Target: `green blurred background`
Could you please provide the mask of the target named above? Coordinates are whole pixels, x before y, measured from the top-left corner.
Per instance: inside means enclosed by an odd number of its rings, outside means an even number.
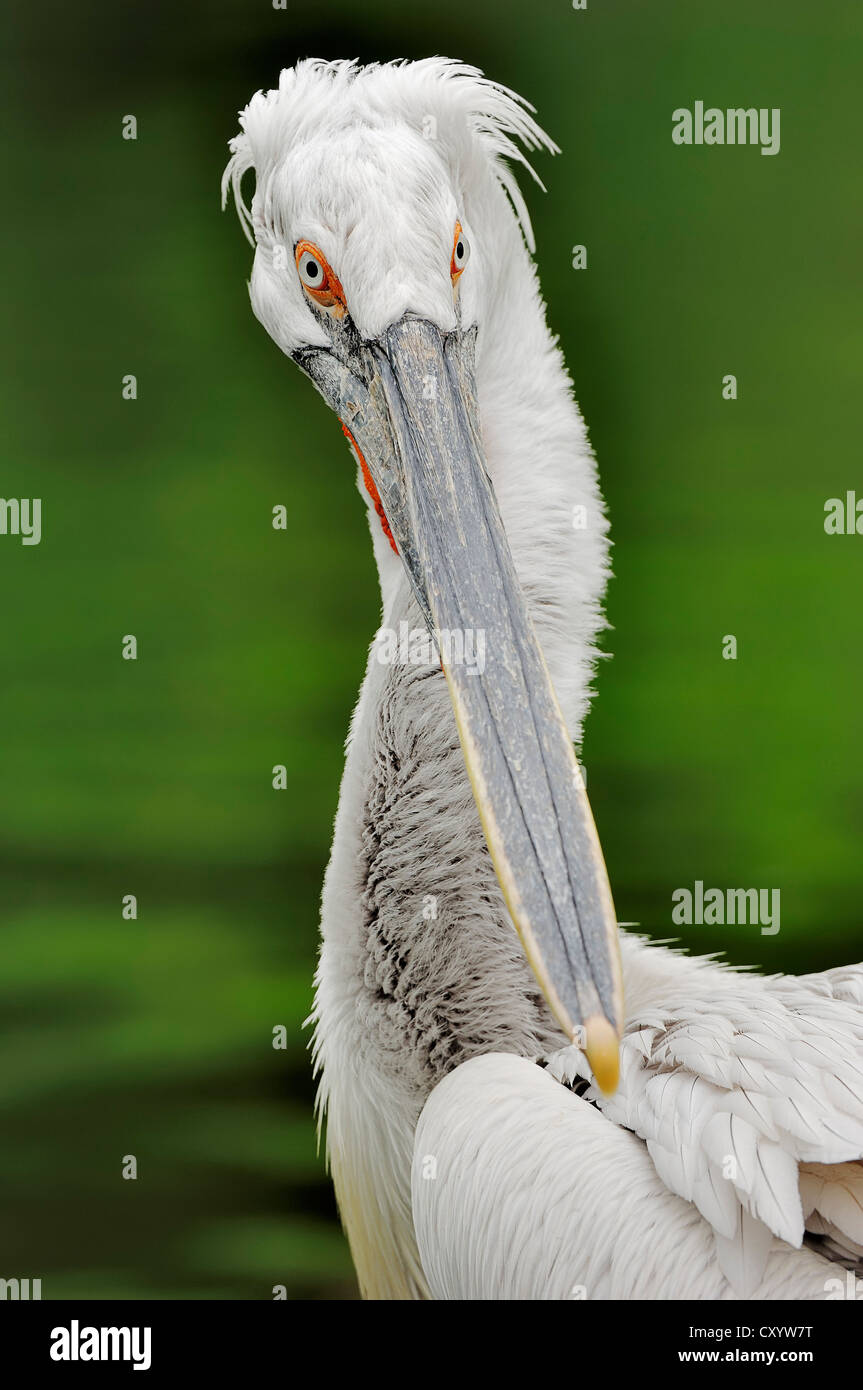
[[[6,330],[3,336],[3,496],[42,496],[42,545],[2,537],[0,1080],[0,1275],[43,1278],[43,1296],[268,1298],[278,1282],[294,1297],[354,1297],[355,1282],[315,1143],[307,1037],[319,894],[337,798],[344,735],[379,609],[365,514],[337,422],[252,318],[245,287],[251,259],[233,214],[220,216],[217,187],[239,107],[299,57],[458,55],[531,98],[564,155],[538,161],[549,195],[529,190],[543,284],[599,458],[616,543],[607,650],[583,752],[620,917],[668,937],[672,889],[691,884],[780,887],[783,930],[688,928],[687,942],[774,970],[821,968],[859,956],[863,539],[824,535],[823,501],[863,484],[860,462],[860,5],[744,0],[696,8],[691,1],[515,4],[512,0],[367,0],[273,9],[267,0],[160,0],[141,7],[84,3],[7,10],[3,38]],[[694,102],[781,108],[782,153],[672,145],[671,111]],[[123,634],[138,636],[138,662],[120,660]],[[271,790],[273,764],[288,765],[289,791]],[[120,918],[124,893],[138,894],[138,922]],[[276,503],[290,507],[288,533],[269,524]],[[588,270],[571,269],[572,244],[588,245]],[[736,373],[740,399],[722,401],[721,378]],[[121,399],[123,374],[138,375],[138,401]],[[124,114],[138,117],[138,142],[120,139]],[[138,1156],[138,1182],[120,1179],[126,1153]],[[289,1051],[272,1050],[273,1025],[288,1027]],[[739,638],[738,661],[721,659],[724,634]]]

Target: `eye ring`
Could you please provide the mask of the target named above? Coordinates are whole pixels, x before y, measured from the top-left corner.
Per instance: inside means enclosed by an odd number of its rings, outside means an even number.
[[[453,284],[457,282],[467,264],[470,257],[470,244],[463,231],[460,221],[457,221],[454,231],[450,270]]]
[[[316,304],[329,311],[337,318],[343,318],[347,307],[342,285],[330,266],[326,258],[317,246],[307,240],[300,240],[295,247],[295,262],[298,276],[304,292]]]

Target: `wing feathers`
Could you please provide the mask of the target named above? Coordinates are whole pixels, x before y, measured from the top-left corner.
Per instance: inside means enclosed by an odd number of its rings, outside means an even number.
[[[801,1200],[808,1227],[811,1214],[819,1215],[832,1226],[845,1234],[857,1246],[863,1246],[863,1167],[858,1163],[845,1163],[826,1165],[812,1163],[801,1166],[800,1187]]]
[[[732,1238],[728,1239],[717,1232],[715,1239],[718,1262],[727,1280],[742,1298],[750,1298],[757,1290],[762,1280],[773,1238],[770,1229],[738,1205],[736,1227]]]
[[[642,992],[647,970],[664,989],[664,1007],[658,986],[628,1024],[621,1048],[621,1083],[615,1096],[605,1097],[592,1085],[585,1095],[612,1120],[641,1136],[668,1190],[692,1202],[715,1230],[718,1262],[739,1296],[747,1297],[760,1280],[774,1235],[797,1249],[806,1230],[823,1234],[851,1257],[863,1247],[863,1144],[863,966],[845,967],[816,976],[764,978],[681,957],[629,939],[624,955],[627,991],[631,972]],[[570,1047],[547,1061],[551,1074],[566,1084],[591,1075],[583,1055]]]

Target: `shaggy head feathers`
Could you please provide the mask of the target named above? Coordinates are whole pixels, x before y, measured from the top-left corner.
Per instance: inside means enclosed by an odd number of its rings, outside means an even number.
[[[441,57],[419,61],[359,66],[352,62],[307,60],[281,73],[278,89],[255,95],[241,115],[241,133],[230,142],[232,154],[222,179],[223,203],[231,191],[246,235],[257,250],[250,289],[255,312],[285,352],[307,344],[326,346],[326,332],[310,309],[295,276],[293,248],[302,237],[318,245],[344,286],[351,314],[364,337],[374,337],[406,311],[419,313],[449,330],[456,322],[449,271],[454,223],[459,219],[471,244],[471,272],[460,285],[462,323],[476,321],[495,279],[489,248],[471,222],[490,186],[505,189],[529,247],[534,249],[530,219],[509,161],[523,165],[536,178],[521,148],[557,150],[532,118],[528,104],[511,91],[484,78],[477,69]],[[241,185],[247,171],[255,170],[256,184],[251,206],[244,200]]]
[[[511,90],[484,77],[477,68],[437,56],[416,62],[401,61],[362,67],[351,61],[305,60],[281,72],[278,89],[256,93],[240,116],[241,132],[229,142],[232,155],[222,179],[223,206],[230,186],[248,239],[254,246],[253,227],[268,198],[268,184],[288,152],[297,146],[312,144],[360,127],[384,129],[400,123],[436,144],[456,175],[459,163],[472,153],[494,162],[496,174],[511,198],[531,249],[533,245],[529,217],[513,174],[500,160],[517,160],[543,186],[515,140],[520,140],[529,151],[543,147],[556,154],[557,147],[532,118],[533,107]],[[239,189],[244,172],[254,168],[264,198],[250,211]]]

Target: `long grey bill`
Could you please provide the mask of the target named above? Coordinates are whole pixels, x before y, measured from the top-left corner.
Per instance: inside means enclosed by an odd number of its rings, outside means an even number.
[[[622,1027],[622,984],[615,913],[600,844],[582,780],[526,606],[484,460],[473,378],[473,334],[445,334],[423,319],[407,317],[391,327],[379,343],[362,345],[364,386],[345,385],[350,428],[372,474],[421,610],[441,651],[465,757],[482,823],[502,889],[528,958],[551,1007],[566,1034],[585,1049],[601,1088],[612,1091],[617,1081],[617,1041]],[[453,659],[452,654],[483,649],[483,662]]]

